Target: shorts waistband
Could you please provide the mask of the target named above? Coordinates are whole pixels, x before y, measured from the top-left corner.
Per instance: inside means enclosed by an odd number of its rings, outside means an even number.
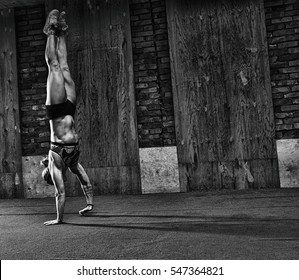
[[[51,141],[50,144],[53,145],[62,147],[69,146],[75,146],[79,145],[79,142],[69,143],[54,142]]]

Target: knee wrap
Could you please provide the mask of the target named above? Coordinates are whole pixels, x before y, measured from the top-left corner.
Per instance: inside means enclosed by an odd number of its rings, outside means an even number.
[[[82,187],[84,194],[88,197],[94,196],[93,195],[93,190],[92,185],[83,185]]]
[[[50,63],[50,66],[52,70],[56,71],[60,71],[61,69],[60,70],[60,65],[58,61],[59,60],[54,59],[56,60],[52,60]]]

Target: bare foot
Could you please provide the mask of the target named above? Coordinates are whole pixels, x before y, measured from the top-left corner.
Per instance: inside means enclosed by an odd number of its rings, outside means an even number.
[[[93,210],[93,205],[91,204],[87,204],[85,208],[79,211],[79,215],[83,216],[85,212],[86,213],[89,212]]]
[[[61,224],[62,222],[62,221],[55,219],[57,220],[52,220],[45,222],[44,221],[44,225],[48,226],[51,225]]]

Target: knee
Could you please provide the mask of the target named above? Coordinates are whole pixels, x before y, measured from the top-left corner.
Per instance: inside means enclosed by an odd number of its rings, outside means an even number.
[[[81,187],[86,191],[84,192],[89,193],[93,192],[93,188],[91,184],[89,183],[85,184]]]
[[[86,185],[86,189],[88,190],[92,190],[93,188],[90,182],[89,181]]]
[[[58,198],[65,198],[65,191],[61,190],[56,190],[55,193],[55,197]]]
[[[58,60],[54,59],[52,60],[48,60],[48,64],[51,71],[55,71],[56,72],[61,71],[60,65]]]
[[[70,72],[70,70],[68,64],[63,64],[59,67],[61,67],[62,71],[69,72]]]
[[[84,194],[85,194],[86,197],[93,197],[93,188],[91,184],[85,184],[87,185],[82,185],[82,189]]]

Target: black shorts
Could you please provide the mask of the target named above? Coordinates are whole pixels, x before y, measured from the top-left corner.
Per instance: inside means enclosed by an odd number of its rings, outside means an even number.
[[[52,151],[58,154],[62,159],[66,167],[72,167],[77,165],[78,164],[80,152],[79,145],[78,143],[66,143],[64,144],[55,142],[51,142],[50,149]]]

